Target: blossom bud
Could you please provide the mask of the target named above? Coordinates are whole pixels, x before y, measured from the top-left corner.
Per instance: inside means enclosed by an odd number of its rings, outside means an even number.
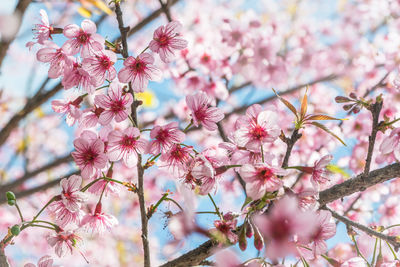
[[[99,202],[98,202],[95,209],[95,213],[93,214],[100,214],[102,211],[102,204]]]
[[[346,97],[341,96],[337,96],[336,98],[335,96],[335,102],[338,103],[346,103],[351,101],[352,100]]]
[[[356,114],[360,112],[360,108],[357,106],[355,106],[352,110],[353,113]]]
[[[249,223],[247,223],[246,226],[246,235],[249,239],[250,238],[253,236],[253,228],[251,224]]]
[[[349,97],[353,99],[357,99],[357,95],[353,92],[349,94]]]
[[[259,231],[257,227],[253,225],[254,235],[254,245],[257,250],[261,251],[263,249],[264,245],[264,240]]]
[[[354,104],[346,104],[348,105],[344,105],[343,108],[346,112],[347,111],[351,109],[352,107],[353,109]]]
[[[7,193],[6,191],[6,196],[7,200],[16,200],[15,194],[13,192],[9,191]]]
[[[14,236],[18,236],[21,230],[20,229],[19,225],[15,225],[11,227],[11,232]]]
[[[245,251],[247,247],[246,230],[246,225],[244,225],[243,227],[242,225],[239,235],[239,246],[242,251]]]

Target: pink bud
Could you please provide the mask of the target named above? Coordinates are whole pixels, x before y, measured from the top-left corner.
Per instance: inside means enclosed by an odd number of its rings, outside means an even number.
[[[102,211],[102,206],[101,202],[98,202],[95,209],[95,215],[98,214],[100,214]]]
[[[264,246],[264,242],[263,238],[260,233],[257,227],[253,225],[254,233],[254,245],[256,249],[260,251],[262,250]]]
[[[247,247],[246,230],[246,226],[244,226],[246,225],[242,226],[239,234],[239,246],[242,251],[245,251]]]
[[[247,223],[246,226],[246,235],[249,239],[250,238],[253,236],[253,228],[251,224],[249,223]]]

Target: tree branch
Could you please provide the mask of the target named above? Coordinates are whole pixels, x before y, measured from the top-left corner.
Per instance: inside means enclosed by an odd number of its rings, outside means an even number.
[[[348,226],[352,226],[366,233],[371,236],[374,236],[378,238],[386,241],[393,245],[396,251],[400,248],[400,243],[396,241],[396,237],[394,236],[385,235],[385,234],[378,232],[368,227],[361,224],[355,222],[351,220],[346,217],[342,216],[334,211],[326,207],[321,208],[325,209],[331,212],[333,217],[341,221],[347,225]]]
[[[73,159],[70,153],[62,157],[58,158],[53,161],[49,163],[30,172],[26,172],[22,177],[18,178],[7,184],[0,186],[0,195],[2,195],[6,192],[11,190],[16,187],[22,184],[26,181],[33,177],[34,177],[42,172],[46,171],[53,168],[65,163],[71,162]]]
[[[362,191],[369,187],[389,180],[400,176],[400,163],[395,163],[370,172],[367,179],[363,179],[363,173],[342,183],[335,185],[330,188],[320,192],[319,202],[321,206],[323,206],[331,202],[359,191]],[[199,263],[213,254],[215,249],[218,247],[218,242],[209,240],[200,246],[167,263],[161,266],[193,266]]]
[[[20,20],[17,27],[16,32],[12,37],[6,40],[2,40],[0,43],[0,67],[7,53],[9,47],[13,41],[14,41],[22,23],[23,17],[26,10],[32,0],[19,0],[14,11],[13,15],[15,16],[19,16]]]
[[[144,180],[143,182],[144,170],[142,164],[142,158],[141,154],[138,154],[137,170],[138,176],[138,194],[140,210],[141,218],[142,229],[142,234],[141,236],[143,245],[144,257],[144,267],[150,267],[150,254],[148,236],[148,220],[147,213],[145,205],[144,192]],[[115,2],[115,10],[119,29],[121,34],[121,38],[123,49],[122,53],[125,59],[129,56],[128,53],[127,37],[129,28],[124,27],[123,19],[122,14],[121,8],[119,2]],[[138,104],[135,99],[135,95],[130,82],[129,82],[129,91],[132,95],[133,99],[131,115],[136,126],[138,125],[137,114],[137,108]]]

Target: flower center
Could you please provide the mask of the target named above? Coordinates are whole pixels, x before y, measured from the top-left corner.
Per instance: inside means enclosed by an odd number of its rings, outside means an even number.
[[[120,144],[124,147],[127,148],[133,148],[136,143],[136,139],[132,137],[127,136],[125,135]]]
[[[274,175],[274,174],[271,169],[268,168],[264,168],[260,170],[259,169],[257,177],[265,182],[271,179]]]
[[[252,129],[251,134],[254,139],[261,140],[267,136],[267,133],[264,128],[263,128],[259,125],[254,125],[256,126]]]

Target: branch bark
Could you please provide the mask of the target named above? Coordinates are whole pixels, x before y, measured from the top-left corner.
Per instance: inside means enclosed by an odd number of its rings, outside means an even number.
[[[6,55],[9,47],[13,41],[14,41],[22,23],[24,13],[31,2],[33,0],[19,0],[14,11],[13,15],[18,17],[19,15],[20,19],[15,35],[8,39],[0,42],[0,66],[1,66]]]
[[[335,185],[330,188],[320,192],[319,204],[323,206],[333,201],[350,195],[356,192],[362,191],[379,183],[381,183],[400,176],[400,163],[395,163],[371,172],[365,180],[363,173],[342,183]],[[161,267],[178,266],[195,266],[212,255],[218,246],[218,242],[208,240],[200,246],[165,264]]]

